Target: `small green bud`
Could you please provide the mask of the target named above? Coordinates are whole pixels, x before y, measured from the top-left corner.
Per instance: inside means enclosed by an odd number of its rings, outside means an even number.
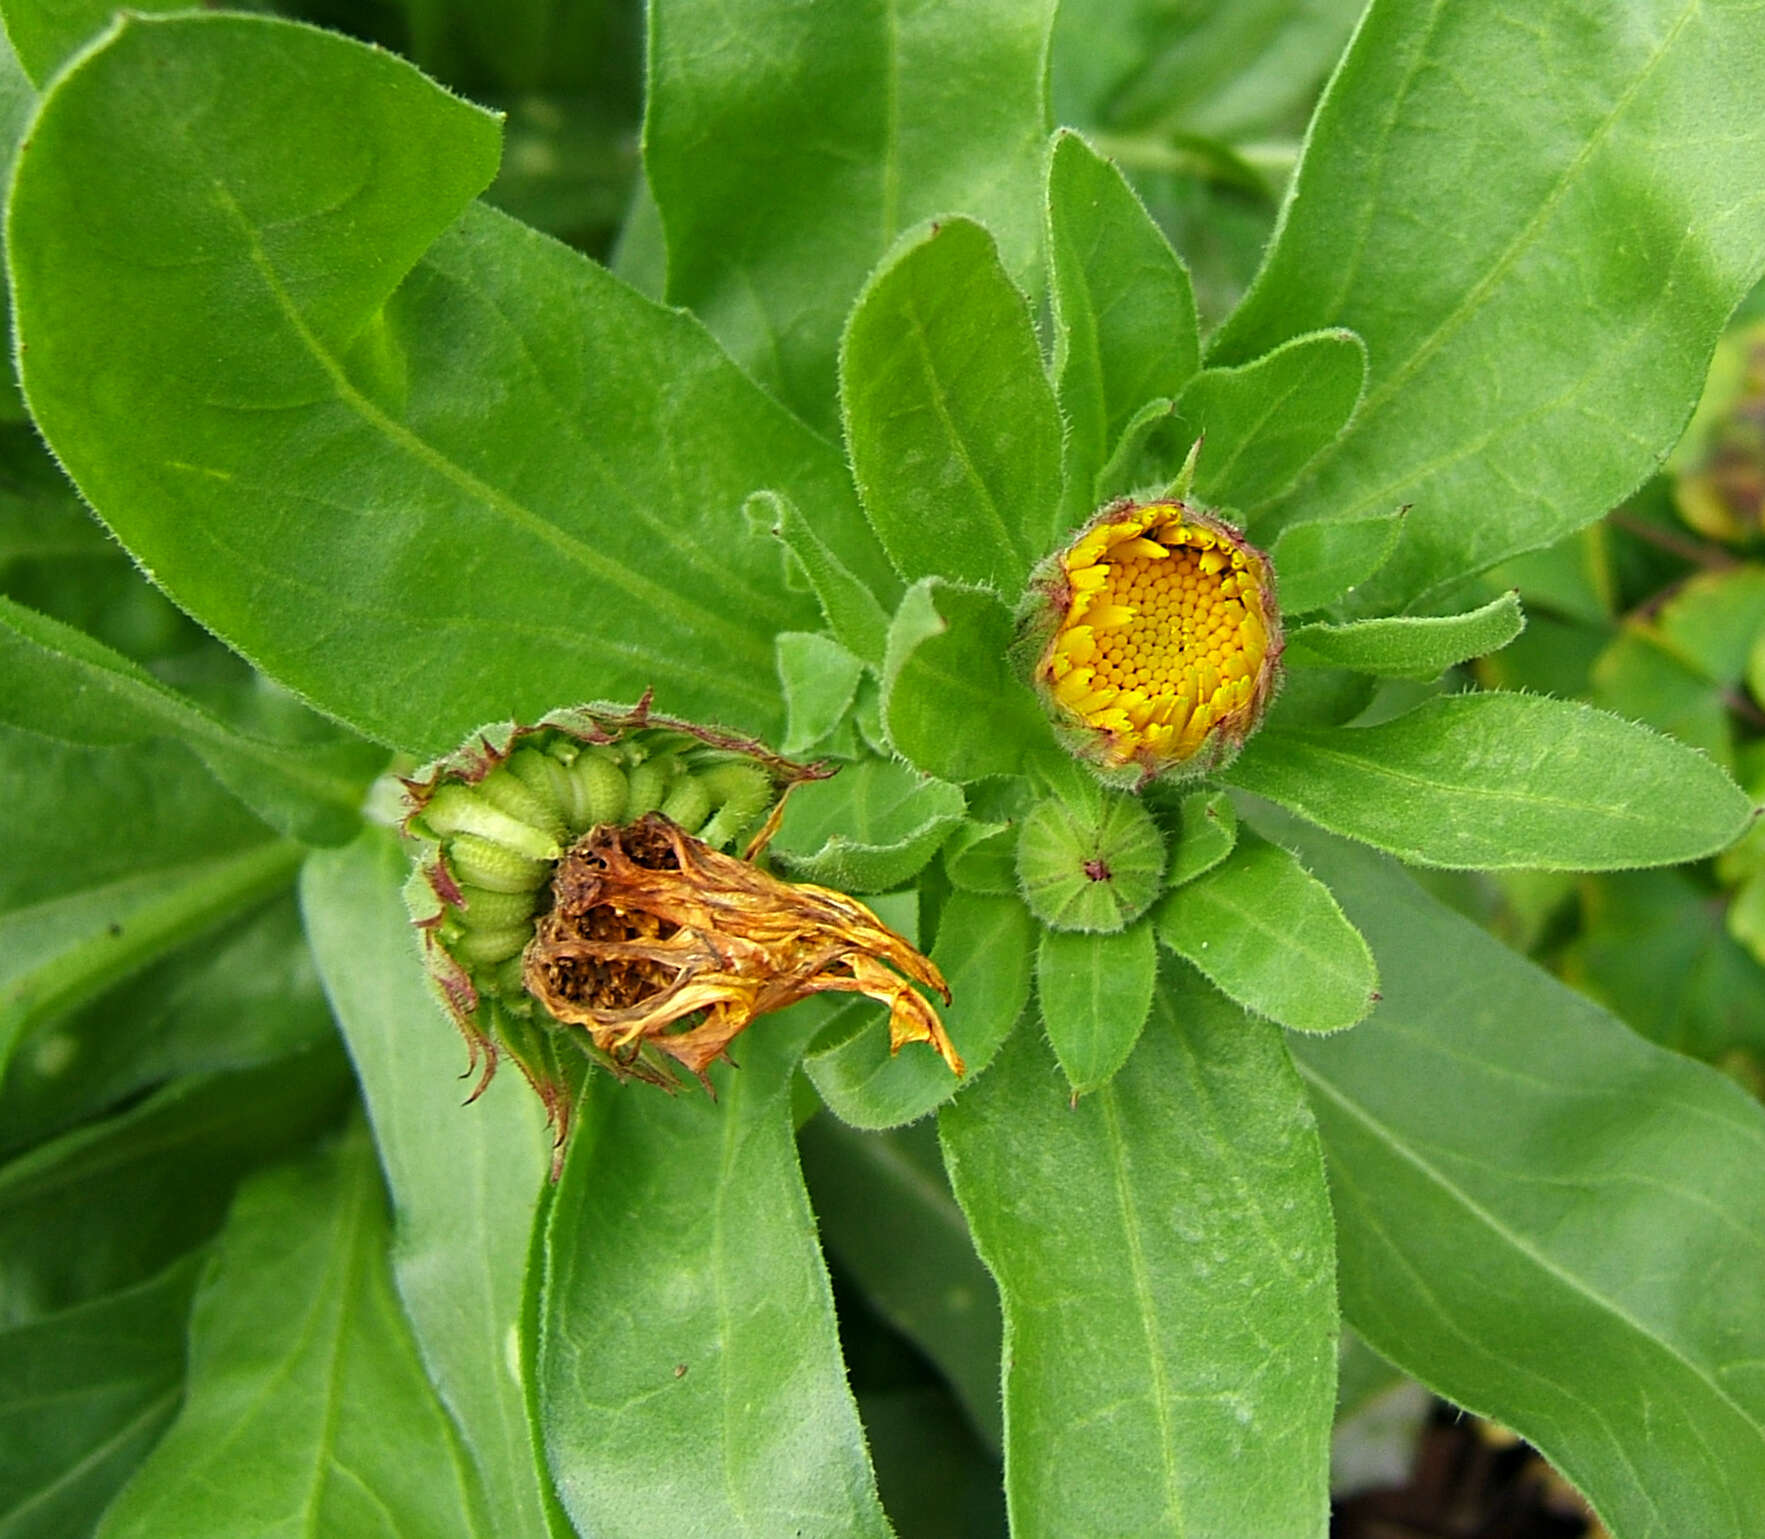
[[[1032,808],[1020,830],[1017,847],[1017,867],[1020,890],[1033,913],[1052,929],[1111,933],[1123,929],[1148,908],[1164,886],[1165,854],[1160,831],[1143,805],[1132,796],[1103,793],[1094,808],[1078,808],[1054,798]]]

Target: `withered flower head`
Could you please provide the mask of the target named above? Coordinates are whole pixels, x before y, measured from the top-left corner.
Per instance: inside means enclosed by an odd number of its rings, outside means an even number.
[[[1233,757],[1258,722],[1273,693],[1283,638],[1267,559],[1222,519],[1178,499],[1139,503],[1125,499],[1103,509],[1067,547],[1048,560],[1031,581],[1031,631],[1044,639],[1033,678],[1069,746],[1114,781],[1142,781],[1162,775],[1209,773]]]
[[[535,726],[489,729],[407,782],[406,832],[423,847],[405,893],[438,991],[468,1042],[481,1094],[504,1052],[513,1057],[546,1105],[560,1159],[576,1094],[591,1063],[674,1089],[670,1063],[686,1066],[710,1088],[705,1070],[755,1018],[822,991],[862,992],[889,1006],[892,1044],[928,1041],[959,1074],[963,1064],[915,982],[950,997],[937,968],[856,901],[824,888],[779,882],[756,864],[793,785],[833,771],[781,759],[750,740],[651,715],[646,701],[627,714],[580,708],[554,713]]]
[[[909,1042],[930,1042],[958,1075],[964,1067],[933,1009],[907,979],[950,997],[939,969],[854,899],[823,887],[782,882],[748,861],[725,855],[653,812],[625,827],[602,824],[568,850],[552,880],[552,902],[524,955],[525,986],[556,1020],[581,1027],[616,1064],[629,1064],[645,1044],[700,1075],[755,1018],[827,990],[864,993],[890,1006],[891,1049]]]

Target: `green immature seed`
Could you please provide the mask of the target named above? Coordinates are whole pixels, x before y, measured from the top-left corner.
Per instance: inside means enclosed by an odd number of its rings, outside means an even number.
[[[451,949],[456,957],[469,965],[480,966],[502,962],[519,955],[532,937],[533,930],[530,922],[503,929],[462,931],[452,943]]]
[[[532,748],[523,748],[514,753],[507,762],[506,769],[555,815],[568,822],[570,813],[571,785],[569,772],[565,764],[551,754]]]
[[[523,924],[531,918],[536,902],[536,892],[530,891],[504,893],[471,886],[463,886],[461,890],[464,906],[460,914],[461,923],[468,928],[478,930],[491,930],[507,928]]]
[[[554,861],[562,854],[554,836],[496,806],[479,795],[479,789],[457,784],[439,787],[423,808],[422,819],[430,832],[443,839],[450,835],[470,835],[532,861]]]
[[[771,782],[763,772],[751,764],[732,761],[710,767],[697,777],[707,792],[711,806],[718,810],[698,833],[705,842],[719,848],[727,846],[754,825],[772,802],[775,793]]]
[[[448,865],[457,882],[499,893],[531,892],[537,890],[549,874],[554,856],[547,860],[528,859],[502,844],[471,833],[462,833],[448,840],[444,847]]]
[[[649,812],[660,809],[681,766],[673,755],[664,754],[636,765],[629,774],[629,799],[625,821],[632,822]]]
[[[712,805],[710,796],[701,779],[689,774],[676,779],[660,808],[661,813],[687,832],[697,833],[711,813]]]
[[[617,759],[606,750],[588,749],[579,754],[568,770],[570,793],[566,806],[572,829],[582,831],[604,824],[621,824],[626,821],[630,797],[627,776]]]
[[[480,798],[515,819],[550,835],[554,841],[562,840],[567,832],[562,807],[548,796],[540,796],[505,766],[486,776],[475,788]]]

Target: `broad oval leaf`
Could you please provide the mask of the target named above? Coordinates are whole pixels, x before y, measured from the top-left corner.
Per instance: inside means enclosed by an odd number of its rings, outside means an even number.
[[[1741,834],[1751,815],[1751,803],[1718,766],[1683,745],[1584,705],[1541,697],[1495,693],[1440,696],[1395,719],[1368,728],[1265,730],[1226,774],[1232,783],[1290,808],[1323,827],[1364,841],[1422,865],[1483,869],[1526,868],[1593,870],[1675,863],[1715,853]]]
[[[61,78],[42,106],[9,208],[10,241],[28,398],[49,440],[90,501],[178,601],[271,674],[369,735],[422,755],[446,750],[484,719],[534,718],[565,700],[638,696],[653,684],[659,708],[776,738],[783,724],[772,669],[772,635],[815,624],[813,600],[783,591],[776,546],[748,533],[740,503],[758,484],[778,487],[818,513],[822,535],[847,558],[862,527],[839,456],[745,378],[692,318],[653,305],[588,261],[481,206],[459,211],[495,168],[496,125],[383,52],[269,18],[212,15],[128,21]],[[237,90],[239,79],[275,81],[275,90]]]
[[[1253,514],[1291,485],[1339,437],[1353,417],[1362,395],[1367,366],[1365,345],[1353,332],[1337,329],[1296,337],[1242,367],[1205,369],[1193,379],[1176,403],[1182,452],[1195,437],[1206,439],[1196,469],[1195,490],[1207,499]]]
[[[992,593],[926,578],[909,590],[891,626],[882,680],[884,717],[891,745],[920,771],[960,784],[991,776],[1020,774],[1036,756],[1059,755],[1047,717],[1007,659],[1015,636],[1011,613]]]
[[[1247,1018],[1203,986],[1173,987],[1167,979],[1133,1056],[1108,1084],[1073,1105],[1064,1079],[1035,1031],[1020,1031],[985,1080],[939,1115],[948,1165],[980,1253],[998,1280],[1005,1313],[1006,1488],[1015,1539],[1109,1532],[1217,1539],[1229,1535],[1322,1539],[1327,1523],[1326,1469],[1335,1380],[1335,1311],[1331,1227],[1317,1136],[1276,1028]]]
[[[1530,13],[1521,29],[1501,7],[1375,0],[1325,95],[1274,244],[1254,288],[1214,341],[1213,363],[1243,363],[1304,327],[1351,326],[1369,346],[1368,394],[1351,430],[1302,494],[1306,509],[1347,517],[1413,502],[1407,537],[1385,572],[1362,590],[1371,607],[1422,593],[1594,520],[1635,488],[1677,436],[1700,393],[1716,334],[1765,264],[1765,202],[1757,197],[1757,170],[1765,150],[1765,42],[1751,4],[1650,0],[1602,11],[1561,4]],[[1516,80],[1553,80],[1561,89],[1516,92]]]
[[[194,1539],[273,1531],[320,1533],[385,1532],[386,1513],[427,1536],[475,1536],[485,1531],[477,1472],[430,1385],[391,1283],[384,1195],[368,1138],[358,1124],[334,1150],[257,1176],[242,1189],[192,1310],[189,1384],[179,1417],[106,1514],[98,1532],[107,1539],[179,1534]]]
[[[1245,831],[1228,857],[1210,871],[1168,893],[1154,912],[1158,939],[1208,977],[1224,994],[1249,1010],[1295,1030],[1327,1033],[1351,1026],[1368,1014],[1378,996],[1378,972],[1365,940],[1344,915],[1327,888],[1285,850]]]
[[[1616,1539],[1674,1532],[1744,1539],[1765,1507],[1765,1318],[1760,1302],[1765,1265],[1765,1112],[1725,1077],[1651,1044],[1442,905],[1378,856],[1310,834],[1295,834],[1380,956],[1385,999],[1371,1020],[1341,1037],[1290,1041],[1319,1118],[1332,1185],[1345,1316],[1379,1352],[1451,1399],[1520,1432],[1585,1492]]]
[[[1046,124],[1043,91],[1053,0],[1001,6],[988,0],[947,0],[935,6],[900,7],[887,0],[848,0],[825,10],[777,0],[662,0],[649,8],[648,89],[643,165],[667,239],[668,300],[693,309],[745,367],[811,423],[832,427],[835,355],[842,325],[867,273],[903,230],[927,217],[959,211],[982,218],[999,238],[1007,268],[1019,280],[1030,276],[1038,254],[1037,204]]]
[[[1510,591],[1476,610],[1448,616],[1397,616],[1341,623],[1319,622],[1289,630],[1284,658],[1288,666],[1350,669],[1379,676],[1431,680],[1450,667],[1504,647],[1521,633],[1526,622],[1516,593]]]
[[[863,1438],[840,1358],[830,1291],[793,1143],[791,1082],[809,1020],[780,1016],[744,1038],[740,1070],[716,1071],[718,1100],[594,1075],[550,1213],[545,1237],[546,1275],[539,1306],[538,1401],[548,1457],[560,1498],[581,1532],[667,1539],[694,1532],[765,1539],[800,1529],[807,1539],[885,1539],[890,1531],[875,1493]]]
[[[1014,601],[1032,567],[1054,544],[1060,487],[1061,427],[1028,306],[1005,273],[989,232],[966,218],[934,222],[903,241],[866,285],[847,327],[841,349],[841,399],[853,473],[872,525],[899,571],[910,580],[936,575],[989,588]]]
[[[1157,946],[1150,919],[1111,935],[1047,930],[1042,933],[1037,956],[1037,991],[1041,1017],[1049,1042],[1075,1095],[1084,1095],[1108,1083],[1133,1050],[1150,1011],[1157,970]]]

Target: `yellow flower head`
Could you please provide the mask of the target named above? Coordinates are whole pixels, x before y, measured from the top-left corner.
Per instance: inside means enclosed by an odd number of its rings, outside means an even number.
[[[1054,624],[1034,674],[1077,751],[1107,771],[1134,770],[1142,781],[1184,766],[1191,773],[1208,773],[1233,756],[1256,724],[1273,693],[1282,641],[1268,560],[1224,522],[1179,500],[1139,504],[1125,500],[1106,507],[1041,573],[1037,584]]]

